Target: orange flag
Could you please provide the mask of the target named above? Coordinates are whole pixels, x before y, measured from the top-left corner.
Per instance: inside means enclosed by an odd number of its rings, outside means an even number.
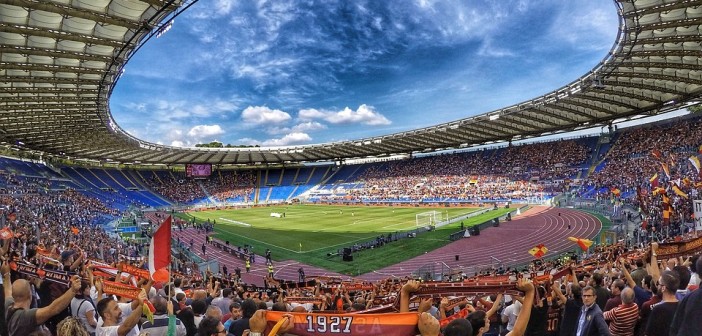
[[[4,240],[13,238],[14,236],[13,232],[8,228],[10,227],[6,227],[1,229],[0,230],[0,240]]]
[[[71,226],[71,230],[74,235],[78,235],[80,231],[77,227],[73,226],[72,228]]]
[[[585,239],[573,237],[568,237],[569,240],[574,242],[577,243],[580,248],[584,251],[586,251],[593,243],[594,242],[588,239]]]

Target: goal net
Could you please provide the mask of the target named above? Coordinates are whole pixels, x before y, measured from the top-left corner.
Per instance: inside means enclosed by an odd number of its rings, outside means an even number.
[[[446,220],[443,213],[439,211],[429,211],[416,214],[416,227],[426,227],[428,226],[435,227],[440,223]]]

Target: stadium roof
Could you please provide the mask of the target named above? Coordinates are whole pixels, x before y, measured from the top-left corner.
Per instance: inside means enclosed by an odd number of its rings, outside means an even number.
[[[181,164],[186,163],[239,164],[275,164],[291,162],[336,160],[467,147],[500,141],[508,141],[604,125],[643,115],[654,115],[680,108],[699,98],[702,86],[702,1],[638,0],[615,0],[620,20],[618,36],[611,50],[595,68],[567,85],[531,100],[480,115],[430,127],[358,140],[289,147],[215,148],[179,148],[149,143],[129,135],[114,122],[109,109],[110,94],[130,56],[151,37],[167,27],[168,22],[197,0],[57,0],[52,2],[33,0],[1,0],[0,5],[0,137],[8,145],[56,156],[130,163]]]

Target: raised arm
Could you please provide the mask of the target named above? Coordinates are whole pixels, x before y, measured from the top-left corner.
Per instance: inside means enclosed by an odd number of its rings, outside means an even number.
[[[620,258],[620,263],[622,271],[627,281],[627,283],[632,289],[636,286],[636,282],[635,282],[627,268],[627,263],[625,259],[624,258]]]
[[[557,296],[558,300],[561,304],[565,304],[567,300],[567,298],[562,292],[560,286],[561,288],[559,281],[556,281],[552,283],[552,292]]]
[[[127,317],[119,326],[117,332],[119,336],[126,336],[137,324],[140,320],[142,313],[141,307],[144,301],[147,297],[146,292],[142,289],[137,298],[133,302],[132,307],[132,311]],[[136,308],[134,307],[136,302]]]
[[[410,280],[404,284],[401,290],[400,297],[400,312],[409,312],[410,296],[413,292],[415,292],[419,289],[420,285],[419,281],[414,280]]]
[[[58,314],[65,309],[70,303],[73,298],[76,294],[80,290],[81,282],[80,278],[76,275],[71,278],[70,287],[65,293],[55,300],[48,306],[38,309],[36,313],[36,318],[37,324],[42,324],[52,317]]]
[[[497,295],[496,300],[492,303],[492,307],[491,308],[486,314],[487,317],[489,318],[493,316],[497,311],[501,305],[503,296],[503,294],[501,293]]]
[[[3,279],[4,287],[4,298],[8,298],[12,296],[12,288],[9,263],[3,257],[2,261],[2,265],[0,267],[0,272]]]
[[[534,297],[534,292],[535,290],[533,285],[528,279],[520,278],[517,286],[519,290],[521,290],[525,292],[523,303],[523,307],[515,323],[513,330],[506,335],[513,336],[520,336],[524,335],[531,314]]]

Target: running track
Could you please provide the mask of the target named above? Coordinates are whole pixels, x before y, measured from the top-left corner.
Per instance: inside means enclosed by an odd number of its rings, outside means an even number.
[[[571,251],[577,246],[566,237],[593,238],[598,234],[601,228],[601,223],[595,216],[569,209],[537,206],[516,217],[510,222],[502,222],[499,227],[491,227],[480,231],[480,235],[462,239],[407,261],[356,277],[363,280],[374,281],[394,276],[400,277],[408,275],[425,265],[445,263],[453,269],[465,270],[468,275],[470,270],[488,267],[495,263],[493,257],[500,260],[506,267],[525,264],[534,259],[527,251],[538,244],[544,244],[549,250],[546,257],[565,251]],[[220,265],[226,264],[231,274],[238,265],[242,271],[242,277],[245,282],[261,285],[268,272],[264,257],[258,254],[249,274],[245,273],[244,262],[208,244],[206,258],[219,260]],[[290,260],[273,262],[276,279],[294,280],[298,278],[297,269],[303,267],[307,277],[319,275],[349,277]],[[173,232],[174,238],[180,237],[188,245],[192,237],[195,241],[193,251],[202,257],[201,247],[205,238],[205,234],[198,234],[195,229],[187,229],[181,232],[177,228]],[[455,261],[455,255],[459,255],[459,260]],[[382,256],[380,249],[377,255]],[[571,229],[567,230],[570,223]]]

